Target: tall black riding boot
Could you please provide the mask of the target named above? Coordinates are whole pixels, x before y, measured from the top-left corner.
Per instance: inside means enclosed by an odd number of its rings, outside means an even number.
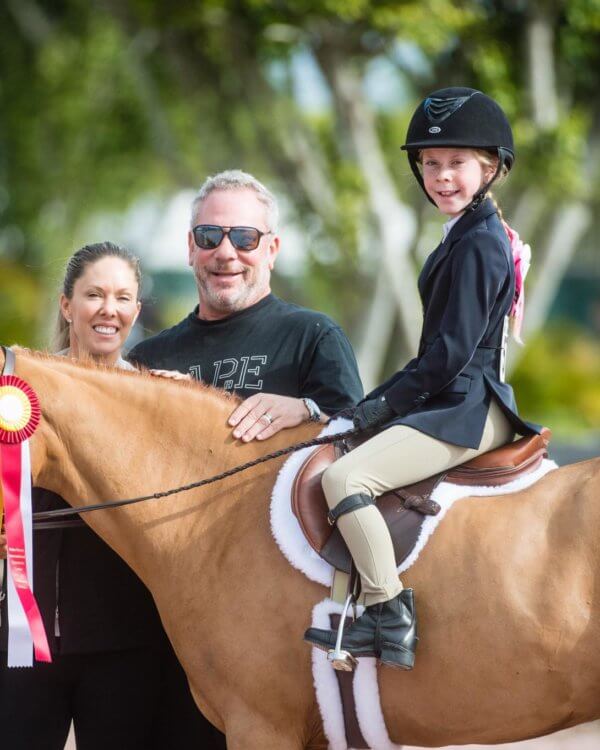
[[[414,665],[415,651],[418,639],[416,616],[414,610],[414,598],[412,589],[404,589],[399,595],[388,601],[367,607],[364,613],[344,630],[341,646],[342,650],[347,651],[356,658],[363,656],[376,656],[382,663],[409,671]],[[328,651],[335,648],[338,631],[310,628],[305,632],[304,639],[322,650]]]

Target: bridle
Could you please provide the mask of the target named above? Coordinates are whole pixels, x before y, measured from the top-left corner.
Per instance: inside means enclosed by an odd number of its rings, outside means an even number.
[[[83,525],[83,521],[79,519],[69,519],[68,517],[98,510],[127,506],[149,500],[158,499],[199,488],[225,479],[254,467],[260,464],[306,448],[314,447],[340,441],[357,433],[357,429],[351,429],[344,432],[298,443],[268,454],[238,466],[234,467],[214,476],[164,491],[127,499],[118,499],[90,505],[72,506],[68,508],[37,512],[32,514],[34,529],[52,529],[79,526]],[[4,367],[0,375],[14,374],[16,359],[15,355],[11,348],[2,346],[5,357]],[[53,520],[66,518],[68,520]]]

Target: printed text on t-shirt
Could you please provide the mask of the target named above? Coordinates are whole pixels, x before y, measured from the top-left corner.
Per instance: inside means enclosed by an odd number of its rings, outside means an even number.
[[[259,378],[261,367],[266,366],[268,361],[268,355],[251,355],[253,356],[229,357],[213,362],[213,369],[212,385],[227,390],[237,390],[241,389],[262,390],[263,386],[263,379]],[[206,377],[203,378],[200,365],[194,365],[189,368],[189,371],[195,379],[210,383],[210,378]]]

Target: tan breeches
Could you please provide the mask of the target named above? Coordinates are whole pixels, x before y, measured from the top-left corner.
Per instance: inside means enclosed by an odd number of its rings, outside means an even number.
[[[514,430],[496,402],[492,399],[479,448],[469,449],[444,442],[404,425],[393,426],[378,434],[333,463],[323,474],[322,483],[329,508],[333,508],[346,497],[360,492],[375,497],[393,489],[416,482],[469,460],[473,457],[512,441]],[[340,516],[337,523],[341,533],[351,553],[361,578],[366,605],[371,605],[391,599],[403,589],[398,577],[392,542],[386,523],[374,504]]]

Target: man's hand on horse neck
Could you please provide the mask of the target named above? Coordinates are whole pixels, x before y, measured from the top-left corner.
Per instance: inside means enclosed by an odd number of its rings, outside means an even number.
[[[251,396],[238,406],[232,414],[228,422],[230,426],[234,427],[233,436],[237,439],[248,442],[254,439],[263,440],[273,436],[282,429],[297,426],[309,420],[310,415],[302,399],[272,394],[262,393]],[[321,414],[321,422],[327,422],[326,415]]]

